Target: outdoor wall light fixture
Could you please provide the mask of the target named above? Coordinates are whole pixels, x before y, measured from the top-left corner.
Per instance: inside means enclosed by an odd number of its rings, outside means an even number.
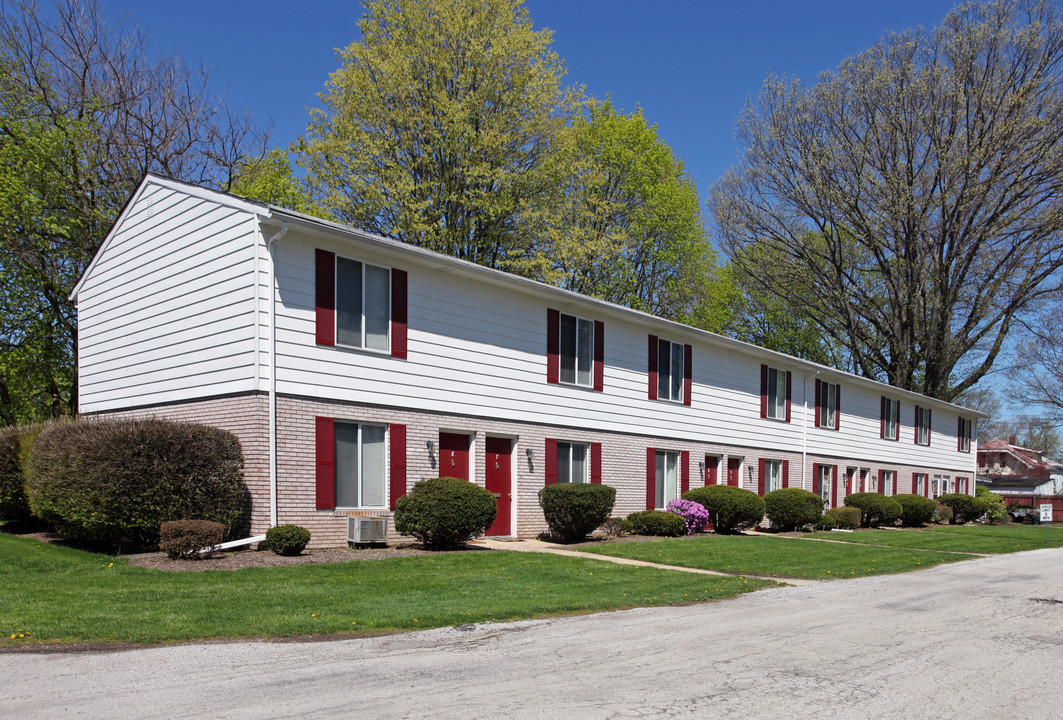
[[[705,462],[703,461],[699,461],[698,464],[699,470],[704,473],[705,467]]]
[[[426,443],[427,448],[430,455],[434,453],[435,447],[435,443],[431,440],[427,440]]]

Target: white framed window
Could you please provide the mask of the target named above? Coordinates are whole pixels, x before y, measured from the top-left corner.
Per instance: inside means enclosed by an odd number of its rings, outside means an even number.
[[[830,507],[831,503],[831,497],[833,474],[833,469],[831,465],[822,464],[818,466],[818,479],[819,493],[825,507]]]
[[[678,498],[678,477],[679,453],[672,451],[658,451],[656,452],[655,489],[655,508],[664,510],[669,502]]]
[[[914,494],[927,496],[927,486],[926,488],[927,477],[925,473],[915,473],[914,490]]]
[[[782,488],[782,461],[778,460],[764,460],[764,490],[765,494]]]
[[[387,352],[390,346],[391,272],[389,268],[377,266],[336,255],[335,279],[336,345]]]
[[[557,483],[584,483],[589,482],[589,444],[558,441],[557,446]]]
[[[335,426],[335,503],[337,508],[387,508],[387,496],[386,430],[384,426],[336,421]]]
[[[559,381],[563,383],[587,386],[593,386],[594,378],[593,368],[594,348],[594,321],[562,313],[560,317],[559,358]]]
[[[957,449],[961,452],[970,453],[971,449],[971,443],[973,432],[973,420],[969,418],[961,417],[958,420],[958,442]]]
[[[679,402],[683,402],[684,374],[684,345],[663,339],[658,339],[658,383],[657,398]]]
[[[931,429],[931,409],[919,406],[915,406],[915,443],[921,445],[930,445]]]
[[[933,497],[938,497],[951,492],[951,480],[950,476],[934,475],[932,488],[933,492]]]
[[[768,367],[767,372],[767,385],[766,389],[767,401],[767,417],[786,421],[787,375],[786,371]]]
[[[882,397],[881,420],[881,437],[888,440],[899,440],[899,426],[900,400]]]
[[[833,429],[838,429],[838,405],[839,387],[838,383],[818,382],[819,393],[816,400],[818,412],[818,427]]]
[[[891,470],[883,470],[881,476],[881,482],[882,488],[880,488],[880,492],[884,495],[888,497],[892,495],[892,491],[895,475],[895,471]]]

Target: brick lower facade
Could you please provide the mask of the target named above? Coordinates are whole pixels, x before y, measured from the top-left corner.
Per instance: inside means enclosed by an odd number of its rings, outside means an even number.
[[[738,447],[721,443],[678,441],[648,433],[640,435],[608,433],[451,414],[430,413],[298,397],[277,397],[277,477],[278,524],[298,524],[312,532],[311,548],[345,545],[347,515],[389,515],[388,510],[316,510],[315,505],[315,417],[329,417],[339,421],[381,424],[401,423],[406,426],[407,490],[417,481],[438,476],[439,432],[461,433],[471,435],[470,470],[473,481],[484,485],[486,437],[504,437],[512,440],[511,480],[513,501],[512,532],[520,537],[533,537],[547,529],[536,495],[545,483],[545,446],[547,438],[582,443],[602,443],[602,482],[618,489],[614,514],[620,516],[646,508],[647,448],[690,453],[690,488],[704,485],[703,465],[710,457],[718,459],[718,482],[725,483],[729,458],[740,459],[740,486],[757,492],[759,459],[787,461],[789,465],[789,486],[813,490],[813,463],[837,465],[842,498],[846,467],[866,468],[877,481],[879,468],[898,472],[897,493],[912,492],[912,473],[926,473],[929,483],[935,475],[963,476],[962,471],[871,463],[849,458],[807,457],[802,465],[802,454]],[[268,397],[258,393],[106,413],[130,417],[156,417],[198,422],[229,430],[241,440],[245,459],[245,479],[252,501],[248,534],[262,534],[270,525]],[[390,538],[398,539],[389,523]]]

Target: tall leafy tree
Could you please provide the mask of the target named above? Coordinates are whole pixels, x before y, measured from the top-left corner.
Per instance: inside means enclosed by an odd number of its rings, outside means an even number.
[[[144,172],[152,171],[201,184],[228,188],[240,159],[252,149],[261,149],[265,134],[255,128],[247,115],[233,114],[208,88],[209,72],[191,68],[178,57],[155,54],[149,39],[136,30],[105,18],[94,1],[58,0],[49,14],[30,1],[0,4],[0,288],[0,422],[7,423],[76,411],[74,372],[77,345],[76,310],[68,296]]]
[[[754,243],[768,244],[785,259],[786,270],[757,277],[758,288],[785,300],[791,292],[785,281],[796,268],[816,291],[809,315],[845,350],[858,373],[949,401],[977,383],[993,366],[1014,326],[1038,308],[1044,297],[1060,288],[1063,247],[1063,30],[1057,4],[1040,0],[1000,0],[958,7],[933,31],[918,30],[890,35],[809,87],[796,80],[769,76],[760,95],[739,119],[739,136],[745,147],[745,160],[712,188],[710,202],[722,245],[732,258]]]
[[[728,305],[714,251],[706,236],[697,189],[680,161],[638,110],[626,115],[608,102],[591,102],[584,113],[559,134],[547,163],[557,198],[531,211],[539,232],[529,264],[530,273],[549,283],[652,313],[717,330],[724,326]]]
[[[488,266],[503,267],[524,256],[536,229],[521,220],[522,211],[548,191],[541,165],[555,135],[571,115],[574,99],[562,86],[564,65],[550,48],[551,32],[535,29],[521,0],[372,0],[359,24],[363,38],[340,52],[341,64],[320,96],[324,106],[312,110],[307,132],[297,147],[316,202],[338,220]]]

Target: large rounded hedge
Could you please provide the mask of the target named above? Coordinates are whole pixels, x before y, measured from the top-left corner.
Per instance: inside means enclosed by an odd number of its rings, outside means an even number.
[[[879,493],[865,492],[852,494],[845,497],[843,502],[845,506],[859,508],[862,513],[861,526],[866,527],[876,527],[880,525],[892,525],[902,518],[903,508],[898,502]]]
[[[211,520],[229,526],[238,518],[245,491],[242,482],[243,459],[239,442],[232,433],[207,426],[157,419],[90,419],[45,426],[33,444],[26,463],[26,491],[32,512],[68,535],[113,547],[150,547],[158,544],[161,522],[189,519]]]
[[[763,519],[765,512],[765,504],[763,499],[755,493],[741,488],[725,485],[710,485],[683,493],[683,499],[701,503],[711,515],[716,533],[735,532],[754,525]]]
[[[952,493],[939,496],[937,502],[950,508],[953,512],[952,523],[961,524],[976,520],[986,514],[987,504],[981,499],[971,495],[956,493]]]
[[[904,527],[920,527],[930,522],[934,519],[936,503],[932,500],[921,495],[911,494],[898,494],[891,498],[900,505],[902,510],[901,521]]]
[[[395,528],[399,533],[415,537],[429,549],[446,549],[454,547],[484,533],[493,522],[497,512],[497,503],[492,493],[475,484],[458,478],[442,477],[418,481],[410,493],[399,498],[396,502],[394,518]]]
[[[785,531],[815,524],[823,515],[823,500],[819,495],[800,488],[784,488],[769,492],[764,495],[765,515]]]
[[[543,487],[539,492],[539,502],[552,535],[564,542],[579,542],[605,522],[611,515],[615,501],[616,489],[608,485],[579,483],[557,483]]]

